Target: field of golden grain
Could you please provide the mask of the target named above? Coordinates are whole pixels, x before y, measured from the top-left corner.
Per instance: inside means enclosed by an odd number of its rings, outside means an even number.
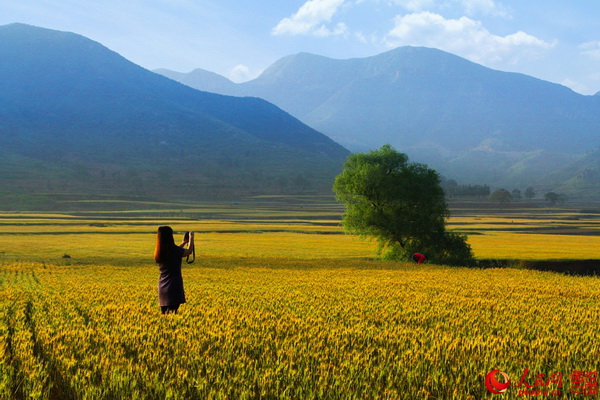
[[[276,399],[449,399],[520,398],[517,386],[502,395],[492,395],[483,384],[487,373],[497,368],[508,374],[514,387],[527,367],[531,384],[537,374],[564,373],[561,398],[595,398],[572,394],[571,371],[597,371],[600,366],[600,279],[512,268],[469,269],[373,260],[375,243],[343,235],[334,209],[316,215],[308,206],[299,214],[282,208],[255,208],[242,211],[236,206],[122,213],[22,214],[4,212],[0,217],[0,399]],[[548,254],[562,258],[598,258],[598,214],[556,210],[537,214],[518,211],[488,217],[464,211],[452,217],[453,227],[467,233],[477,256],[539,259]],[[156,227],[167,223],[180,233],[192,229],[198,232],[197,262],[183,268],[187,302],[177,315],[160,315],[156,291],[158,271],[152,259]],[[547,248],[550,243],[563,251],[551,253]]]

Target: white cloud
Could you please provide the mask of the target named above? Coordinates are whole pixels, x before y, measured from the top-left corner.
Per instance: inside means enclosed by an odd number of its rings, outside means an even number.
[[[360,42],[365,44],[369,42],[362,32],[355,32],[354,35],[358,40]]]
[[[464,57],[472,61],[488,65],[492,64],[515,65],[521,60],[534,58],[542,52],[551,49],[554,45],[521,31],[505,36],[499,36],[491,33],[478,21],[465,17],[457,19],[446,19],[441,15],[429,12],[422,12],[395,17],[395,27],[386,35],[385,42],[390,47],[409,45],[431,47],[438,48]]]
[[[291,17],[282,19],[272,31],[272,35],[300,35],[313,34],[317,36],[323,36],[338,35],[348,33],[345,24],[339,24],[332,30],[326,27],[325,23],[331,22],[333,16],[341,5],[342,6],[345,0],[309,0],[294,14]]]
[[[241,64],[234,67],[230,70],[228,74],[228,78],[232,81],[238,83],[247,81],[252,79],[256,77],[256,74],[253,74],[247,66]]]
[[[316,36],[323,37],[330,36],[345,35],[348,33],[348,29],[345,23],[338,23],[333,30],[328,29],[328,28],[323,25],[318,29],[314,31],[314,35]]]
[[[593,60],[600,61],[600,41],[590,41],[579,45],[579,49],[581,50],[582,54],[587,56],[593,59]]]
[[[445,10],[458,7],[461,11],[470,16],[479,14],[508,17],[509,13],[508,9],[503,5],[493,0],[408,0],[393,0],[394,4],[399,5],[411,12],[419,12],[429,10]]]

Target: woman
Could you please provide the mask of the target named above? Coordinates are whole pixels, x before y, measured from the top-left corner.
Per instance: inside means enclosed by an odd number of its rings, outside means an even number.
[[[178,246],[175,245],[172,228],[167,226],[158,227],[156,246],[154,256],[155,261],[159,264],[160,276],[158,284],[158,291],[160,307],[163,314],[170,313],[176,313],[180,305],[186,302],[181,271],[182,258],[192,254],[194,246],[194,233],[189,231],[189,240],[185,240]],[[184,248],[184,244],[188,244],[188,249]]]

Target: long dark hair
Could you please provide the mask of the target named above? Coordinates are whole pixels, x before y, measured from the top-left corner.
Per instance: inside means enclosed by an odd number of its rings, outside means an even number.
[[[168,226],[162,226],[158,228],[156,246],[154,254],[154,259],[158,264],[168,257],[173,253],[176,246],[174,241],[173,232],[172,228]]]

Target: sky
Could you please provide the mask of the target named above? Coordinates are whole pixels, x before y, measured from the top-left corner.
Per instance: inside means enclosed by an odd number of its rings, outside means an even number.
[[[423,46],[441,49],[494,69],[522,73],[567,86],[582,94],[591,95],[600,91],[600,0],[269,0],[0,0],[0,25],[16,22],[80,34],[96,41],[147,69],[165,68],[180,72],[187,72],[200,68],[218,73],[236,82],[252,79],[280,58],[302,51],[338,59],[369,57],[402,46]]]

